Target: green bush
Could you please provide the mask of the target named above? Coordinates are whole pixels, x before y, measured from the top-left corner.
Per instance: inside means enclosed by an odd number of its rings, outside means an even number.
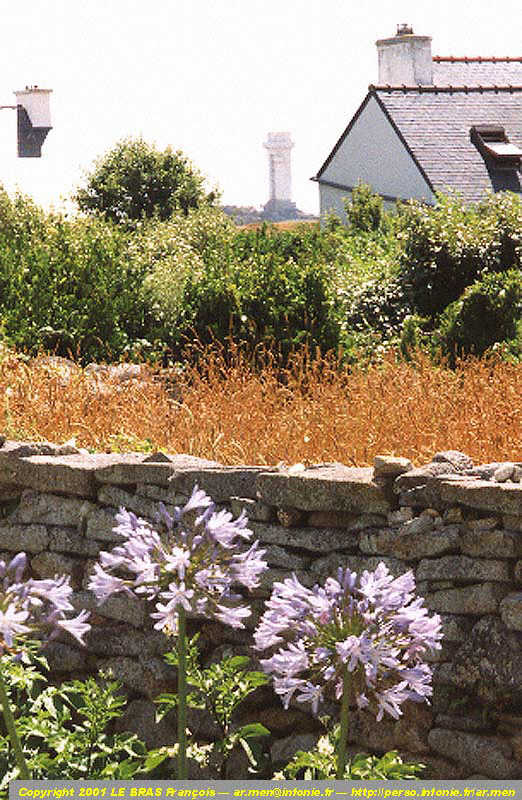
[[[356,231],[368,232],[381,230],[385,227],[386,219],[387,219],[384,208],[384,204],[381,196],[373,191],[370,186],[360,183],[352,192],[350,197],[345,200],[344,205],[349,227]]]
[[[448,306],[441,318],[439,334],[443,350],[451,357],[473,354],[479,356],[496,343],[512,340],[517,335],[517,327],[522,311],[522,276],[518,270],[511,270],[506,273],[488,275],[482,280],[467,288],[460,299]]]
[[[522,201],[517,195],[506,193],[501,195],[494,195],[478,205],[465,205],[459,198],[439,196],[434,207],[412,203],[402,206],[399,214],[400,236],[403,242],[400,279],[414,312],[434,320],[451,303],[458,299],[466,288],[490,272],[504,271],[522,265]]]

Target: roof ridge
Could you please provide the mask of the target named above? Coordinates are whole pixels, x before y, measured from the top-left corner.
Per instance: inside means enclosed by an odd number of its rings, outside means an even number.
[[[369,84],[369,91],[395,92],[424,94],[425,93],[453,93],[458,92],[469,93],[473,92],[477,93],[492,92],[510,92],[510,93],[522,91],[522,85],[496,85],[478,86],[456,85],[458,86],[444,85],[439,86],[431,85],[404,85],[398,86]]]
[[[506,56],[502,57],[494,56],[486,56],[488,57],[480,56],[471,57],[465,56],[455,56],[451,55],[449,56],[433,56],[432,60],[437,63],[444,62],[448,62],[473,63],[490,62],[494,63],[499,62],[522,62],[522,56],[517,57],[513,56]]]

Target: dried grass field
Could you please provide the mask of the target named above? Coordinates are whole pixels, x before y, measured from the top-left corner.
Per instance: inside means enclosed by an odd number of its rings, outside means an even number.
[[[261,367],[254,367],[244,352],[213,348],[201,355],[197,364],[174,376],[153,369],[138,380],[123,382],[105,378],[101,384],[79,367],[67,369],[42,356],[27,363],[10,354],[0,362],[0,429],[11,438],[45,439],[59,443],[74,438],[77,446],[101,450],[163,449],[168,452],[188,453],[230,464],[264,464],[337,461],[350,465],[369,465],[377,453],[407,456],[417,465],[429,459],[438,449],[462,449],[477,462],[522,459],[522,366],[489,360],[467,360],[454,370],[436,365],[420,353],[410,364],[389,353],[380,364],[363,367],[340,368],[334,357],[312,362],[305,354],[295,358],[289,367],[282,371],[266,353]]]

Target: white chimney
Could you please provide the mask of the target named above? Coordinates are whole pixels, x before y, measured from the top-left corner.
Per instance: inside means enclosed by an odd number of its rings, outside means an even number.
[[[394,37],[377,41],[379,75],[377,84],[397,86],[433,85],[433,66],[431,50],[431,37],[414,35],[412,28],[405,24],[397,26],[397,33]]]
[[[18,104],[25,108],[32,126],[35,127],[44,127],[51,128],[50,103],[50,95],[53,90],[41,89],[37,86],[26,86],[24,90],[14,92]]]

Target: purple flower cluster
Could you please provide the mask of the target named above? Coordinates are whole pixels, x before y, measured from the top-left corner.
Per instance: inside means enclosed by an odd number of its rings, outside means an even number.
[[[384,564],[380,563],[374,572],[364,571],[357,582],[357,574],[340,568],[336,579],[329,577],[323,587],[316,585],[312,590],[302,586],[295,576],[274,584],[273,592],[255,635],[256,649],[279,648],[272,657],[261,661],[264,670],[273,675],[274,687],[287,708],[294,694],[299,702],[311,701],[314,712],[329,691],[339,700],[343,694],[344,676],[347,669],[353,698],[359,708],[367,707],[375,712],[379,722],[385,712],[397,719],[401,714],[401,705],[406,700],[427,701],[432,692],[430,667],[421,660],[427,650],[440,648],[441,624],[439,615],[429,616],[421,598],[414,598],[415,581],[411,570],[398,578],[393,578]]]
[[[100,603],[119,591],[141,595],[155,602],[155,610],[151,615],[156,622],[154,627],[167,633],[176,633],[178,625],[178,606],[192,614],[210,616],[234,627],[243,628],[243,619],[250,615],[250,610],[242,604],[243,597],[233,591],[239,585],[250,589],[258,587],[260,575],[267,567],[257,541],[242,550],[242,545],[249,541],[254,534],[246,527],[248,521],[244,511],[236,520],[225,510],[217,511],[210,497],[196,486],[184,508],[176,507],[172,516],[161,503],[156,527],[122,508],[116,517],[117,525],[114,529],[125,540],[110,552],[102,552],[89,585]]]
[[[48,640],[54,638],[62,630],[66,630],[83,645],[83,637],[91,627],[87,622],[89,615],[84,609],[75,617],[68,617],[67,613],[74,610],[70,602],[72,591],[68,577],[64,576],[41,580],[29,579],[24,581],[23,576],[27,563],[26,555],[22,552],[17,555],[8,563],[0,559],[0,654],[9,653],[16,655],[20,652],[23,639],[39,639],[47,634]]]

